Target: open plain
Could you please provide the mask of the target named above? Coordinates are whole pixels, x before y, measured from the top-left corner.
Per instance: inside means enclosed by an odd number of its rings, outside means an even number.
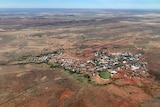
[[[160,104],[160,30],[160,11],[156,10],[120,10],[72,9],[4,9],[0,9],[0,106],[5,107],[158,107]],[[137,60],[139,65],[147,64],[141,69],[136,71],[137,66],[128,61],[128,59],[121,61],[114,54],[120,53],[123,59],[128,58],[135,60],[137,55],[142,56]],[[103,71],[107,69],[105,72],[111,69],[116,70],[112,76],[107,74],[107,79],[102,78],[97,74],[102,71],[98,69],[103,65]],[[118,59],[118,64],[122,64],[124,65],[112,66],[106,66],[109,68],[104,68],[104,65],[112,61],[104,62],[103,56],[111,60],[115,61],[115,57]],[[126,68],[129,64],[130,68]],[[86,70],[90,68],[90,72]],[[128,65],[124,63],[129,63]]]

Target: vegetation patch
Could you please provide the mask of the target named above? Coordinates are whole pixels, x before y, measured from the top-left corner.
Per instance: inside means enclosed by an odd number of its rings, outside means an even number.
[[[104,72],[100,72],[99,75],[100,77],[106,79],[111,78],[111,74],[108,72],[102,71]]]
[[[23,56],[18,60],[20,61],[28,59],[26,58],[33,56],[30,54]]]
[[[91,77],[87,74],[84,74],[84,78],[85,78],[89,81],[91,81]]]
[[[52,52],[42,53],[36,56],[37,57],[48,56],[46,55],[53,54],[58,54],[58,51],[54,51]]]
[[[50,68],[61,68],[61,66],[57,64],[52,65],[51,63]]]

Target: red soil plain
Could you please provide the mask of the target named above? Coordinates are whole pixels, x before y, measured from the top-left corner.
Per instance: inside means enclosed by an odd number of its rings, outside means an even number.
[[[0,106],[3,107],[159,107],[160,105],[160,52],[160,37],[159,26],[160,18],[159,11],[148,11],[116,10],[73,10],[55,10],[47,12],[42,10],[40,11],[19,11],[10,12],[11,10],[7,14],[3,11],[1,12],[0,27],[0,44],[1,48],[0,53]],[[29,62],[27,58],[40,56],[49,54],[58,50],[62,50],[64,53],[61,57],[77,60],[84,61],[92,59],[95,51],[104,50],[102,49],[107,49],[109,54],[116,52],[129,52],[133,54],[141,54],[144,61],[148,63],[147,68],[150,76],[144,77],[136,77],[129,78],[124,76],[125,73],[131,73],[131,70],[120,70],[110,78],[106,79],[101,78],[99,75],[93,76],[85,71],[81,73],[73,73],[66,70],[61,67],[51,67],[49,62]],[[85,77],[84,74],[89,74],[90,80]]]

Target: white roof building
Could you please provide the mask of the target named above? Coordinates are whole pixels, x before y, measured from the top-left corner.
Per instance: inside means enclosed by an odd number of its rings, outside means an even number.
[[[113,70],[107,70],[112,74],[117,74],[117,71]]]
[[[132,64],[131,69],[131,70],[135,71],[133,70],[138,70],[140,68],[136,66],[134,66]]]

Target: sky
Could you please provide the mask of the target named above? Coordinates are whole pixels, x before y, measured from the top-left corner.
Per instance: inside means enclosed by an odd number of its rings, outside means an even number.
[[[96,8],[111,9],[160,9],[160,0],[0,0],[0,8],[93,8],[98,9]]]

